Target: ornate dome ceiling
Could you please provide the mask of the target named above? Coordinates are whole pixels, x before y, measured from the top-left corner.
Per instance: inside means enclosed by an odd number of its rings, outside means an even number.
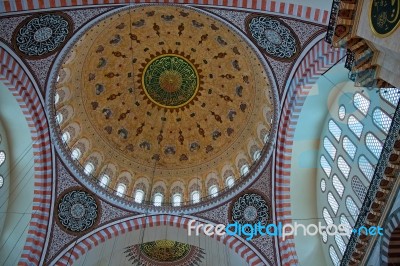
[[[124,194],[131,197],[137,189],[163,193],[166,203],[175,192],[182,193],[184,201],[188,201],[192,191],[199,190],[204,197],[209,187],[216,184],[220,191],[225,187],[225,180],[229,175],[238,179],[268,149],[264,149],[273,126],[275,103],[268,76],[261,61],[253,48],[237,31],[218,19],[195,9],[178,6],[136,6],[120,11],[101,20],[84,32],[68,52],[58,73],[59,78],[55,85],[57,118],[61,128],[60,135],[70,151],[79,150],[79,154],[72,154],[83,167],[89,163],[95,168],[91,174],[99,180],[105,174],[111,179],[106,182],[111,191],[119,184],[125,184]]]

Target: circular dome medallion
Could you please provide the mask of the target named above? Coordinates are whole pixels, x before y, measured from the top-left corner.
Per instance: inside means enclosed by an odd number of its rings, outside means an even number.
[[[252,17],[247,24],[248,31],[252,37],[261,48],[269,55],[278,59],[282,60],[286,60],[291,58],[296,55],[299,49],[299,43],[295,34],[281,20],[275,19],[271,17],[261,16]]]
[[[245,224],[247,223],[251,224],[255,224],[259,222],[263,225],[267,223],[269,216],[269,209],[266,200],[260,195],[256,193],[246,193],[238,198],[238,199],[231,204],[230,217],[233,222],[237,222],[241,224]]]
[[[197,71],[192,63],[182,56],[173,54],[168,54],[164,55],[161,55],[155,58],[146,65],[142,79],[142,84],[144,91],[151,101],[162,107],[169,108],[178,108],[183,106],[190,102],[195,97],[199,87],[199,77]]]
[[[59,14],[48,14],[35,16],[20,24],[20,25],[14,33],[14,45],[18,51],[29,57],[38,57],[53,53],[58,50],[72,32],[72,25],[71,21],[67,15],[61,13]]]
[[[58,204],[58,215],[57,213],[58,220],[63,227],[69,231],[77,233],[85,231],[91,228],[96,222],[99,216],[98,211],[98,204],[92,195],[84,191],[78,189],[76,190],[70,191],[64,194],[60,200]]]

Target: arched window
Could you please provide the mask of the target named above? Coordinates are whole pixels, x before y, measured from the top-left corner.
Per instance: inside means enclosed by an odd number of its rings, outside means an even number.
[[[327,225],[333,224],[333,220],[331,216],[326,208],[324,208],[323,211],[323,217]]]
[[[322,239],[325,244],[327,241],[328,235],[327,237],[327,233],[324,229],[324,231],[322,231]]]
[[[366,178],[370,181],[371,181],[374,173],[374,168],[370,162],[369,162],[365,156],[361,155],[359,158],[359,168]]]
[[[361,181],[357,176],[355,176],[352,178],[351,185],[353,190],[357,196],[360,200],[362,202],[363,202],[367,192],[367,189]]]
[[[261,154],[261,152],[262,151],[258,150],[254,152],[253,156],[253,160],[256,161],[260,158]]]
[[[323,179],[321,179],[320,185],[322,192],[325,192],[326,188],[326,181]]]
[[[331,192],[328,192],[328,202],[334,213],[336,216],[339,206],[339,204],[338,203]]]
[[[104,174],[101,176],[100,182],[99,183],[101,187],[106,187],[108,184],[110,179],[108,175]]]
[[[329,120],[328,127],[328,128],[331,133],[335,138],[338,142],[340,139],[341,134],[341,130],[340,128],[333,120]]]
[[[62,140],[64,143],[68,143],[70,139],[70,136],[69,132],[64,132],[62,135]]]
[[[160,193],[156,193],[154,196],[154,206],[161,206],[163,201],[163,195]]]
[[[4,162],[6,158],[6,155],[4,151],[0,151],[0,166],[3,165]]]
[[[135,193],[134,201],[137,203],[142,203],[144,199],[144,196],[145,194],[143,190],[137,189]]]
[[[217,196],[218,194],[218,189],[217,185],[213,185],[209,187],[208,191],[210,196],[213,197]]]
[[[338,165],[339,170],[340,170],[345,177],[347,179],[349,175],[350,171],[350,168],[349,164],[345,161],[343,157],[339,156],[338,159],[337,163]]]
[[[193,191],[191,194],[191,199],[192,203],[196,203],[200,202],[200,195],[199,191]]]
[[[390,126],[392,122],[392,118],[386,113],[379,108],[376,108],[373,113],[373,120],[374,124],[378,126],[381,130],[387,134],[389,132]]]
[[[354,106],[364,115],[365,115],[369,112],[368,111],[370,104],[370,100],[368,99],[363,95],[359,93],[355,93],[354,97],[353,98]]]
[[[346,249],[346,245],[342,238],[340,234],[336,234],[335,237],[335,241],[337,245],[338,246],[341,253],[343,255]]]
[[[400,97],[400,90],[397,88],[386,88],[384,89],[380,89],[380,97],[382,98],[392,105],[392,106],[397,107],[398,102]]]
[[[84,168],[84,173],[87,175],[89,175],[93,173],[94,169],[94,165],[91,163],[87,163]]]
[[[3,175],[2,177],[0,174],[0,187],[1,189],[4,183]]]
[[[78,148],[74,148],[71,153],[71,158],[74,160],[79,160],[79,159],[81,156],[82,155],[80,149]]]
[[[345,106],[341,105],[338,110],[338,113],[339,119],[343,120],[345,118],[346,112]]]
[[[353,227],[350,224],[348,220],[345,215],[342,214],[340,217],[340,223],[348,229],[348,234],[345,235],[347,236],[345,237],[350,238],[352,230]]]
[[[61,113],[57,113],[56,118],[56,122],[59,124],[61,124],[63,120],[63,115]]]
[[[60,97],[58,93],[58,91],[55,95],[54,102],[56,105],[59,101]]]
[[[383,146],[382,142],[374,135],[371,133],[367,133],[365,140],[366,144],[367,147],[376,158],[379,158],[382,150]]]
[[[234,185],[235,181],[234,177],[232,176],[228,176],[225,181],[226,186],[230,188]]]
[[[332,180],[333,185],[335,189],[340,197],[341,198],[343,196],[344,188],[343,184],[337,176],[338,175],[333,175]]]
[[[269,136],[268,134],[265,134],[263,138],[263,142],[266,143],[268,142]]]
[[[332,245],[329,247],[329,251],[330,257],[334,266],[336,266],[340,265],[340,261],[337,254]]]
[[[174,207],[182,206],[181,205],[182,199],[182,195],[178,193],[176,194],[174,194],[172,199],[173,203],[172,201]]]
[[[246,164],[245,164],[240,168],[240,172],[242,176],[247,174],[249,171],[249,166]]]
[[[353,217],[354,221],[356,221],[358,217],[359,213],[359,209],[356,205],[352,198],[349,196],[347,196],[346,199],[346,206],[351,216]]]
[[[120,197],[122,197],[124,194],[126,190],[126,185],[124,184],[120,184],[122,183],[118,184],[116,191],[116,195]]]
[[[363,125],[357,118],[352,115],[350,115],[348,119],[348,126],[351,131],[359,138],[360,138],[363,130]]]
[[[320,159],[320,163],[322,168],[327,176],[328,178],[330,175],[331,171],[331,167],[330,165],[324,156],[322,155]]]
[[[344,137],[343,140],[343,144],[342,142],[343,147],[346,152],[351,158],[352,159],[354,159],[357,149],[355,145],[348,137]]]
[[[324,137],[324,139],[323,144],[325,149],[332,159],[333,160],[335,159],[336,151],[336,149],[330,140],[326,137]]]

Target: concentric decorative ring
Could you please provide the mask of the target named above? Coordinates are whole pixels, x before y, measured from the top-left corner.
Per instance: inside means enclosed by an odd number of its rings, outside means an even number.
[[[55,52],[65,41],[72,32],[72,25],[68,18],[63,14],[44,14],[46,15],[41,15],[31,18],[26,22],[21,24],[21,25],[14,34],[14,45],[18,51],[27,56],[38,57]]]
[[[154,103],[159,106],[166,108],[179,108],[189,103],[195,98],[199,88],[199,75],[194,65],[189,60],[182,56],[177,54],[162,54],[152,59],[145,67],[142,77],[142,87],[147,97]]]
[[[295,35],[284,23],[279,20],[270,18],[270,17],[259,16],[257,17],[253,17],[248,24],[248,29],[251,35],[259,46],[268,54],[279,59],[287,59],[291,58],[297,54],[298,48],[298,43],[296,39]]]
[[[261,195],[254,193],[246,193],[238,198],[238,199],[231,204],[231,208],[230,213],[231,219],[233,222],[237,222],[241,224],[257,224],[259,221],[262,225],[266,225],[269,217],[269,209],[266,201]]]
[[[61,224],[66,229],[73,232],[82,232],[87,230],[91,228],[96,222],[99,216],[98,211],[98,204],[92,195],[91,195],[85,191],[79,190],[74,190],[67,193],[62,197],[58,205],[58,219]]]

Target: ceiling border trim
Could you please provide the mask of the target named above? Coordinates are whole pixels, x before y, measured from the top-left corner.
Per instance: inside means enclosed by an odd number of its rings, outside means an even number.
[[[207,4],[203,4],[203,0],[174,0],[172,3],[181,4],[192,4],[208,6],[221,6],[241,8],[266,11],[284,14],[305,19],[306,20],[313,21],[323,25],[328,25],[330,10],[325,10],[308,6],[278,1],[262,0],[258,1],[248,0],[237,1],[229,0],[219,1],[221,0],[209,0]],[[92,4],[85,4],[90,1],[82,1],[84,4],[80,4],[81,1],[68,1],[49,0],[45,1],[41,0],[7,0],[0,2],[0,13],[24,11],[33,10],[53,8],[72,7],[92,6],[108,4],[108,1],[104,0],[95,0],[89,2]],[[116,5],[138,3],[148,3],[148,0],[115,0],[115,3],[110,5]],[[171,3],[169,0],[161,0],[157,3]]]
[[[333,49],[322,39],[310,49],[299,65],[294,75],[282,105],[283,107],[279,123],[275,163],[275,190],[274,190],[276,222],[288,223],[292,223],[291,210],[291,203],[290,182],[291,170],[292,150],[294,139],[294,135],[301,111],[303,105],[312,87],[321,75],[342,58],[345,54],[345,50]],[[282,265],[291,265],[299,263],[295,248],[294,236],[288,236],[284,241],[281,237],[279,238],[280,256]]]

